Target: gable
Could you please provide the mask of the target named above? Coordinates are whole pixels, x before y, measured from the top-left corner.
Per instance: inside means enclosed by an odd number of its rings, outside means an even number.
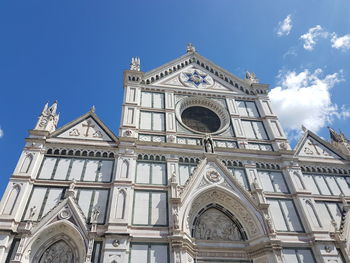
[[[87,140],[99,142],[118,142],[118,139],[113,133],[97,116],[92,110],[84,115],[69,123],[60,128],[50,135],[51,138],[58,138],[80,140]]]
[[[59,138],[70,138],[89,140],[108,141],[112,141],[112,140],[103,129],[92,117],[88,117],[75,125],[69,128],[57,136]]]
[[[196,65],[188,65],[188,66],[178,71],[177,71],[162,79],[154,82],[154,85],[168,87],[177,88],[175,87],[195,90],[222,91],[229,91],[238,94],[246,95],[247,94],[231,85],[224,82],[216,76],[204,69],[203,69]]]
[[[323,143],[315,138],[309,135],[307,135],[300,147],[300,150],[298,151],[298,155],[304,157],[318,158],[337,159],[342,159],[341,157]]]

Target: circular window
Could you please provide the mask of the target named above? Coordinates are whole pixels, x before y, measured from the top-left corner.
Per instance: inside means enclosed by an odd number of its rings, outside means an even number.
[[[204,97],[189,97],[181,99],[177,104],[176,107],[176,116],[179,122],[185,127],[189,130],[196,133],[207,134],[217,134],[222,132],[228,128],[230,121],[230,117],[226,109],[213,99],[209,99]]]
[[[209,109],[202,107],[198,106],[194,106],[186,109],[182,112],[181,117],[183,123],[187,126],[194,130],[201,132],[208,133],[212,133],[217,131],[220,127],[220,118],[217,116],[218,115]]]

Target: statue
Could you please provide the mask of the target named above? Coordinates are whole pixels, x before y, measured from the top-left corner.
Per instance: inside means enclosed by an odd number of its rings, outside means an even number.
[[[186,51],[189,52],[195,52],[196,50],[196,48],[191,44],[193,43],[189,43],[187,46]]]
[[[204,138],[202,139],[202,143],[204,146],[205,152],[214,153],[214,149],[213,140],[209,134],[206,134]]]
[[[130,70],[139,71],[140,71],[140,58],[138,57],[133,57],[131,61],[130,68]]]
[[[101,212],[100,211],[98,208],[94,208],[91,215],[91,222],[96,223],[97,223],[98,219],[99,216]]]
[[[247,71],[245,76],[245,80],[246,80],[251,83],[258,83],[259,81],[256,76],[255,73],[251,72],[251,73]]]
[[[171,183],[176,183],[176,174],[175,169],[172,173],[170,180]]]
[[[179,213],[178,209],[179,210],[177,206],[174,206],[173,211],[173,218],[174,228],[177,229],[179,228]]]
[[[36,213],[37,208],[36,208],[35,204],[34,206],[30,208],[29,214],[29,218],[31,221],[34,217]]]
[[[69,185],[69,191],[73,191],[75,189],[76,183],[76,179],[73,179]]]

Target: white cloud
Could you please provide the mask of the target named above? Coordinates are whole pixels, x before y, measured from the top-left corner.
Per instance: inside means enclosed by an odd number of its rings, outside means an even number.
[[[333,32],[331,40],[332,46],[333,48],[340,49],[344,51],[347,51],[345,50],[350,49],[350,34],[345,35],[340,37],[336,36],[338,35],[334,33]]]
[[[290,13],[284,20],[279,22],[278,25],[277,35],[280,36],[284,36],[289,34],[292,28],[292,19]]]
[[[316,25],[316,26],[309,29],[308,32],[300,36],[300,39],[304,41],[303,47],[307,50],[312,51],[317,41],[321,38],[327,38],[329,35],[329,33],[323,29],[320,25]]]
[[[342,119],[350,117],[350,110],[343,106],[339,107],[332,102],[330,90],[338,83],[343,81],[342,75],[342,71],[322,77],[323,73],[321,69],[316,69],[313,73],[306,69],[298,73],[294,71],[280,72],[279,77],[280,86],[276,87],[270,91],[269,95],[273,107],[287,133],[291,136],[298,134],[302,125],[315,132],[319,131],[323,127],[331,123],[335,118]]]
[[[2,128],[0,126],[0,137],[1,139],[4,135],[4,132]]]

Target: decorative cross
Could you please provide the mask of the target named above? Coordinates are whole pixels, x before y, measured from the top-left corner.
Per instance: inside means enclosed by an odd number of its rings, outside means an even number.
[[[88,137],[88,133],[90,128],[94,128],[96,126],[91,124],[91,120],[87,120],[87,124],[82,124],[83,127],[87,127],[86,131],[85,136]]]

